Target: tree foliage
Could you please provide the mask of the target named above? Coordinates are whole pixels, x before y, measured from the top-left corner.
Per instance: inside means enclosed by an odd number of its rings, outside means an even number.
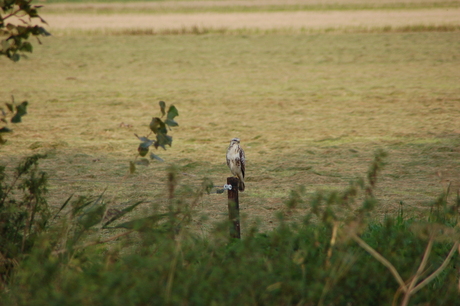
[[[29,40],[30,36],[35,36],[40,44],[39,36],[47,36],[51,35],[42,25],[48,23],[38,14],[38,10],[43,6],[31,4],[32,0],[0,0],[0,56],[3,55],[16,62],[23,56],[25,52],[31,53],[33,51],[33,47]]]

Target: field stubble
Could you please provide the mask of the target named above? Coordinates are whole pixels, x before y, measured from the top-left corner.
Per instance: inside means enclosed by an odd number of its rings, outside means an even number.
[[[384,11],[386,10],[368,10],[346,11],[335,10],[317,11],[289,11],[259,12],[201,13],[148,14],[144,13],[106,13],[96,14],[74,13],[58,13],[44,14],[45,18],[50,24],[49,30],[59,35],[70,35],[81,32],[86,33],[117,33],[125,31],[139,32],[148,31],[155,33],[182,31],[192,32],[194,28],[202,32],[245,31],[256,29],[260,31],[275,31],[279,30],[320,32],[325,30],[332,31],[362,30],[373,31],[384,28],[403,29],[407,27],[444,27],[458,30],[460,17],[460,8],[436,9],[431,9]]]
[[[223,185],[229,172],[225,164],[225,150],[231,137],[240,137],[247,156],[247,190],[241,196],[242,213],[250,220],[261,219],[264,228],[272,225],[275,211],[281,210],[290,190],[304,184],[309,194],[318,189],[343,188],[351,180],[364,175],[375,150],[381,148],[389,153],[388,164],[379,181],[379,214],[395,212],[402,201],[414,213],[419,212],[452,181],[456,187],[460,176],[460,137],[459,38],[458,32],[413,33],[321,34],[312,35],[292,34],[236,35],[126,36],[79,35],[48,38],[27,60],[13,63],[1,58],[2,76],[1,100],[9,103],[11,94],[18,100],[30,100],[29,113],[7,138],[7,145],[0,147],[3,162],[12,166],[20,157],[37,152],[49,152],[49,157],[41,163],[51,178],[51,204],[57,206],[71,194],[99,194],[107,187],[108,200],[116,207],[129,200],[144,199],[161,204],[165,194],[164,178],[167,164],[177,164],[180,168],[181,184],[198,185],[202,177],[207,176],[217,185]],[[157,152],[167,163],[150,162],[149,166],[139,166],[135,175],[128,175],[128,162],[135,158],[138,141],[133,134],[147,135],[150,118],[159,114],[158,100],[177,105],[180,115],[177,119],[180,126],[172,131],[174,139],[172,148]],[[216,221],[226,217],[226,196],[213,194],[203,198],[198,209]],[[202,230],[207,231],[210,224],[200,224]]]

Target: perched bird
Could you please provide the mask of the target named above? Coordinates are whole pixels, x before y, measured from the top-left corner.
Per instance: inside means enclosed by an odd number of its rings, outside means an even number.
[[[244,150],[240,147],[240,138],[233,138],[230,142],[227,152],[226,157],[227,164],[232,174],[239,178],[239,184],[238,188],[241,192],[245,190],[244,176],[245,178],[245,155]]]

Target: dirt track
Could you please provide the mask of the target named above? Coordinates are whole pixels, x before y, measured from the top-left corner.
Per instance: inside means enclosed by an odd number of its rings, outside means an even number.
[[[206,13],[184,14],[79,14],[42,14],[50,25],[50,29],[152,29],[156,30],[190,28],[195,26],[200,27],[217,29],[222,28],[230,29],[249,28],[269,29],[280,28],[300,28],[313,29],[355,27],[379,27],[388,26],[397,27],[411,25],[460,25],[460,9],[426,9],[422,10],[387,10],[329,11],[268,12],[240,13]]]

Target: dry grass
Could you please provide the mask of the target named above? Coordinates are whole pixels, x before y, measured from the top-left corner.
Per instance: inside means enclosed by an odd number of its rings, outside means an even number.
[[[158,115],[158,100],[178,106],[180,127],[171,132],[174,137],[173,148],[157,153],[169,163],[181,166],[181,184],[197,185],[205,175],[218,185],[224,184],[229,172],[225,164],[225,150],[231,137],[240,137],[248,158],[247,189],[241,196],[242,213],[252,220],[260,217],[269,228],[275,211],[283,210],[283,202],[296,185],[306,185],[309,194],[318,189],[343,188],[350,180],[364,175],[375,149],[382,148],[389,152],[388,165],[380,180],[378,214],[393,213],[403,201],[408,211],[419,212],[446,186],[439,173],[453,181],[460,176],[459,67],[459,32],[295,34],[287,31],[282,33],[220,35],[134,36],[73,35],[46,39],[28,59],[15,64],[0,58],[1,101],[9,102],[11,94],[18,100],[30,100],[29,113],[0,150],[2,162],[11,165],[22,156],[44,151],[49,152],[49,158],[41,163],[51,177],[51,204],[58,205],[71,194],[99,194],[106,187],[109,200],[116,206],[128,200],[143,199],[162,204],[166,164],[152,162],[148,167],[139,166],[136,174],[126,177],[129,161],[134,159],[138,142],[133,133],[146,134],[151,116]],[[217,221],[226,217],[226,196],[213,194],[204,198],[198,208]],[[208,231],[209,223],[199,223],[201,230]],[[133,127],[122,126],[121,121]]]
[[[317,32],[333,29],[345,31],[368,30],[391,28],[421,28],[426,27],[459,29],[460,23],[460,8],[447,9],[406,10],[388,11],[379,10],[337,11],[305,11],[283,12],[258,12],[248,13],[244,12],[230,13],[161,14],[157,15],[147,14],[74,14],[69,13],[61,14],[44,14],[44,17],[50,25],[49,30],[56,34],[82,32],[106,31],[105,32],[129,30],[159,32],[184,31],[184,29],[208,29],[212,32],[233,31],[253,29],[265,31],[269,30],[274,31],[282,29],[290,31]]]
[[[90,13],[94,14],[119,13],[147,13],[152,14],[175,13],[188,13],[217,12],[221,13],[236,12],[263,12],[286,11],[299,11],[304,10],[313,11],[336,10],[379,10],[384,9],[388,10],[411,9],[442,8],[458,8],[460,4],[459,0],[380,0],[376,1],[364,0],[259,0],[255,1],[251,0],[220,0],[216,1],[210,0],[198,1],[194,0],[188,1],[177,1],[173,0],[141,2],[135,2],[122,0],[118,1],[114,1],[98,0],[89,2],[78,0],[48,0],[46,3],[46,11],[53,13]]]

